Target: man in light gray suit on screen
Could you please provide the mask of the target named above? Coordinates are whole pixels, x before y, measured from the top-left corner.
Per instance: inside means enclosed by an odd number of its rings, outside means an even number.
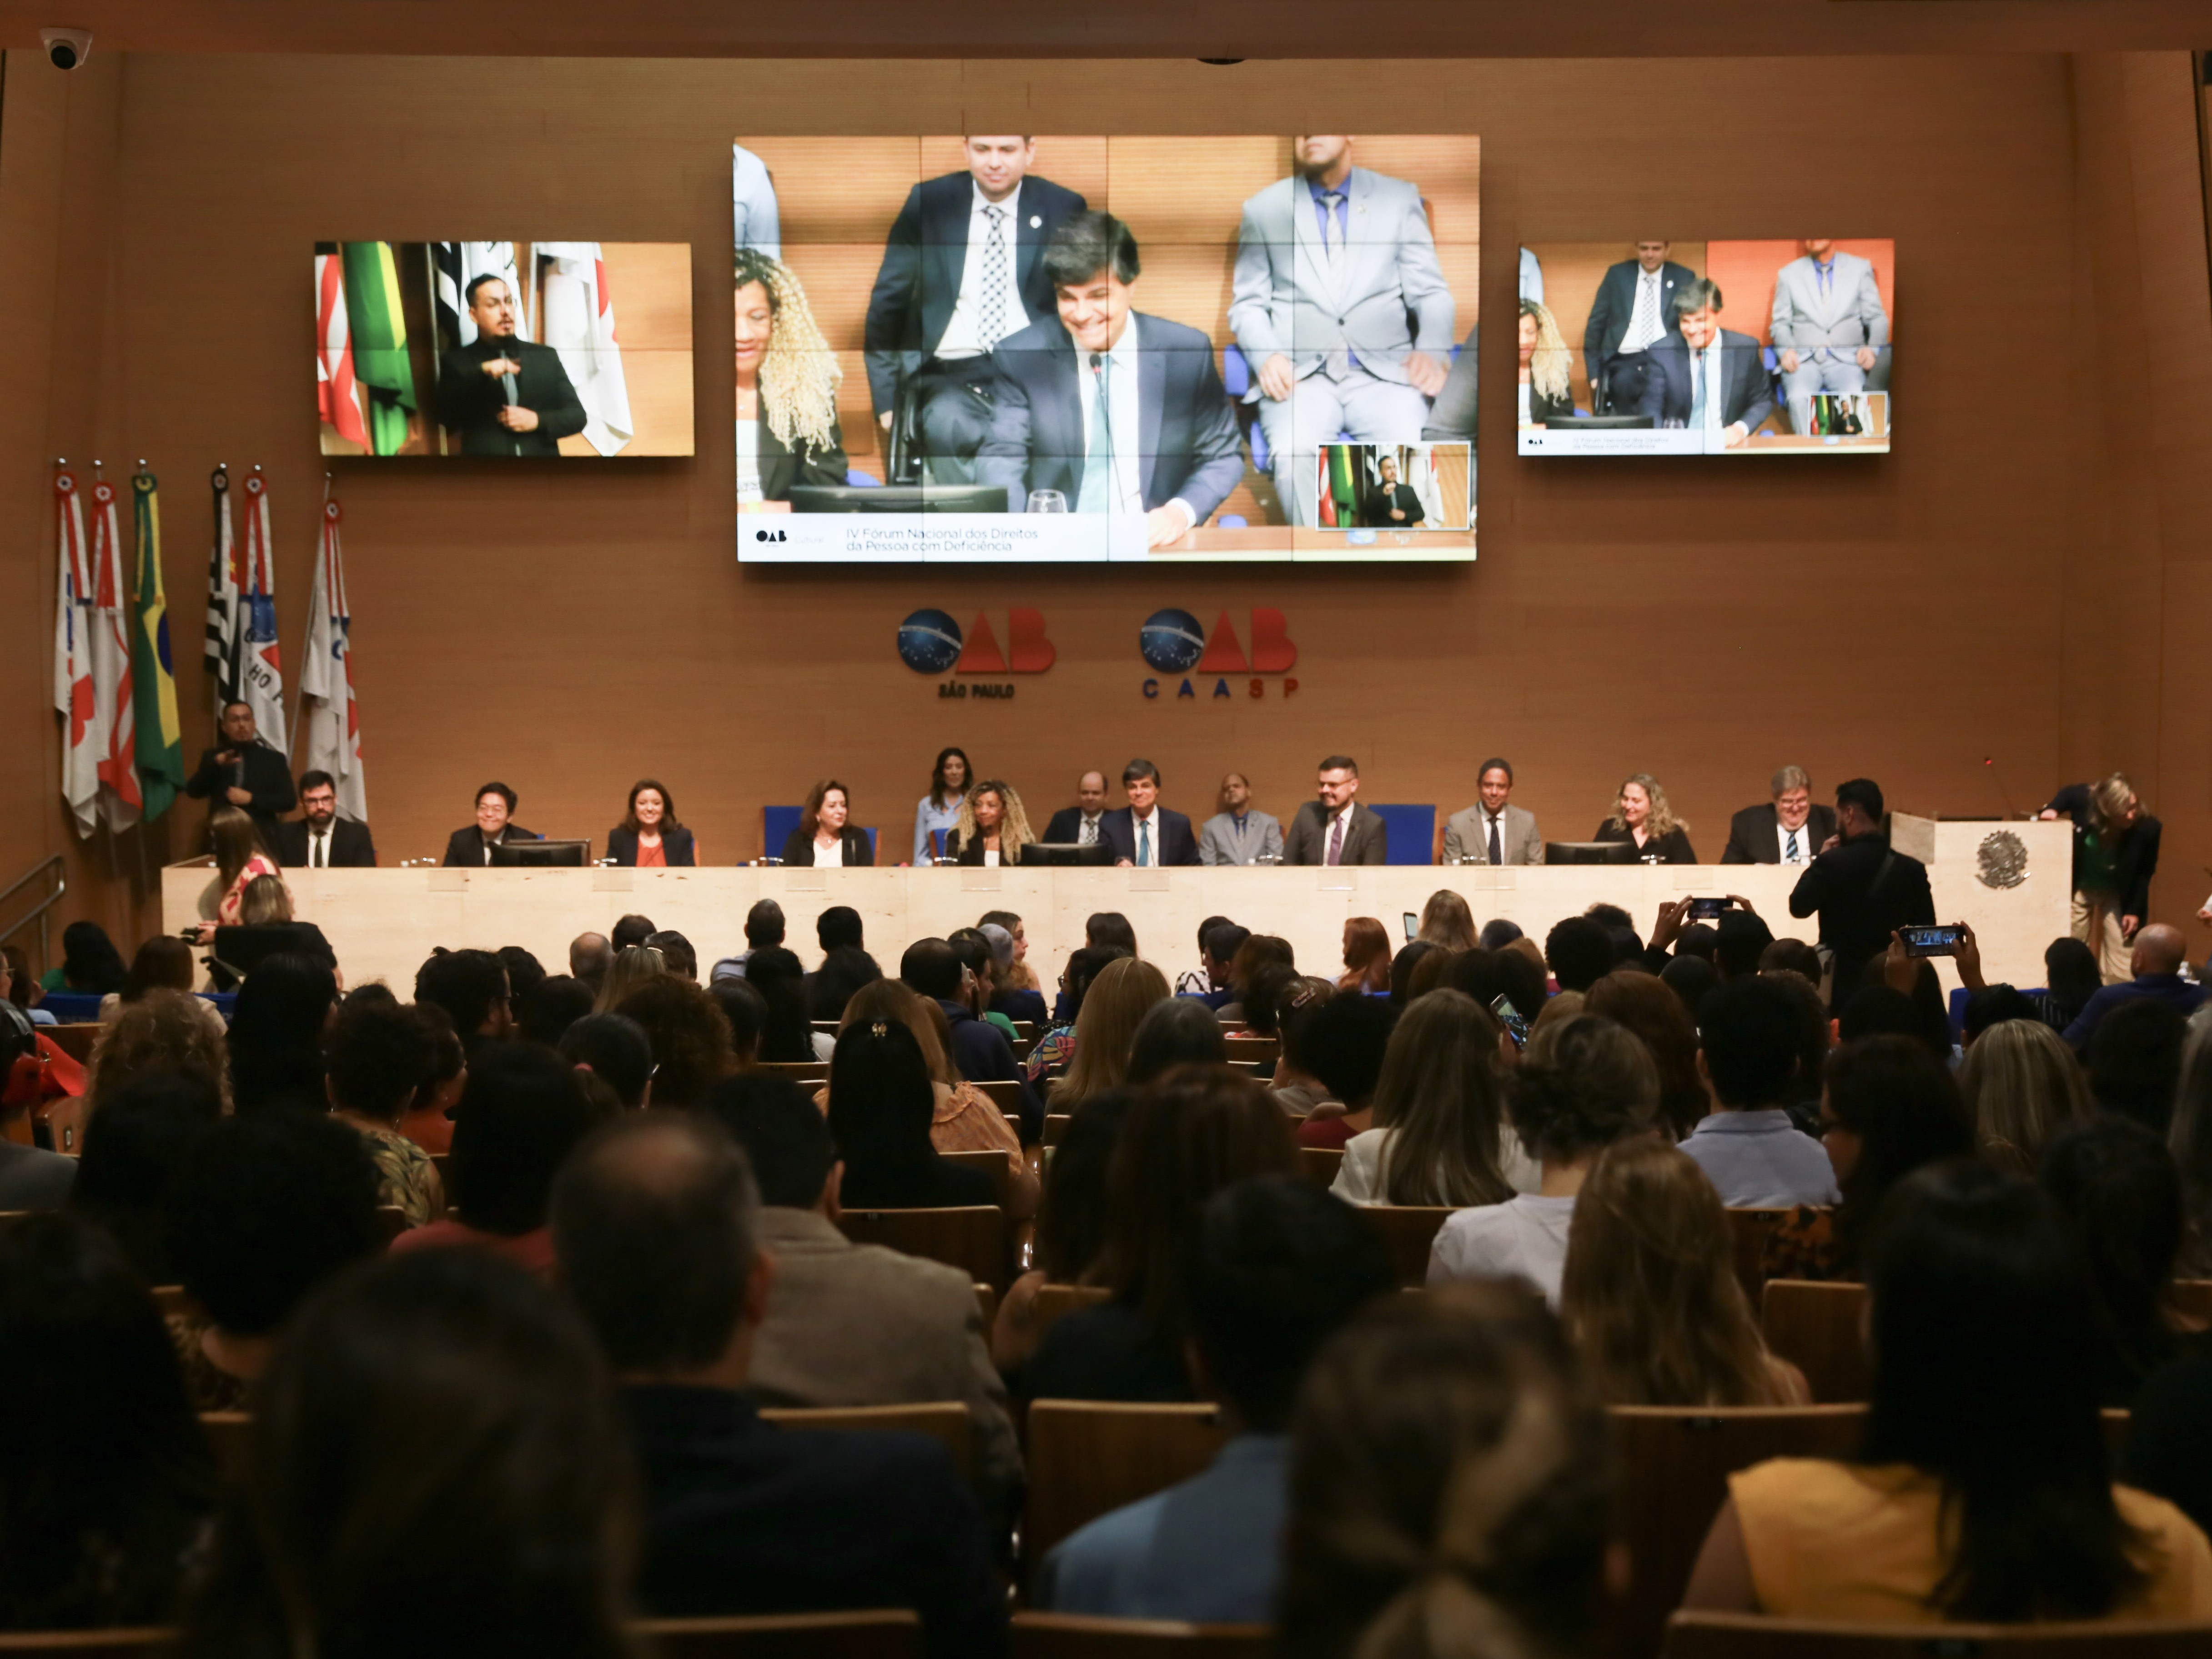
[[[1483,763],[1479,773],[1479,803],[1447,817],[1442,860],[1448,865],[1468,862],[1478,865],[1541,865],[1544,861],[1544,843],[1533,813],[1509,803],[1514,780],[1510,762],[1495,757]]]
[[[1278,495],[1296,525],[1318,522],[1317,450],[1344,431],[1355,441],[1389,444],[1419,442],[1429,403],[1445,385],[1455,316],[1417,185],[1352,166],[1350,136],[1301,136],[1293,139],[1294,175],[1269,185],[1243,204],[1228,320],[1258,382],[1258,418],[1271,452]]]
[[[1793,430],[1802,434],[1811,430],[1811,398],[1816,392],[1858,392],[1890,340],[1889,323],[1870,261],[1836,249],[1832,240],[1806,240],[1804,255],[1784,266],[1777,276],[1771,320],[1771,339],[1782,372]]]

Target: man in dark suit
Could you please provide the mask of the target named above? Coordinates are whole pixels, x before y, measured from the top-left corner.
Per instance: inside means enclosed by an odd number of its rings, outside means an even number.
[[[1414,489],[1399,480],[1395,457],[1383,456],[1377,464],[1381,480],[1364,507],[1366,527],[1406,530],[1414,528],[1425,518],[1425,510]]]
[[[1835,816],[1828,807],[1812,804],[1809,776],[1802,768],[1790,764],[1779,769],[1771,778],[1771,801],[1740,811],[1732,817],[1729,838],[1720,861],[1724,864],[1808,864],[1835,832]]]
[[[1936,918],[1926,867],[1918,860],[1893,849],[1884,829],[1884,801],[1880,787],[1870,780],[1855,779],[1838,787],[1836,811],[1838,841],[1823,849],[1798,880],[1789,903],[1793,917],[1820,916],[1819,945],[1832,956],[1832,1006],[1839,1011],[1860,988],[1867,962],[1887,951],[1893,932],[1906,925],[1933,925]]]
[[[1159,805],[1160,774],[1152,761],[1133,758],[1123,770],[1122,784],[1130,805],[1103,814],[1099,823],[1102,836],[1115,849],[1117,866],[1142,867],[1199,865],[1200,861],[1197,842],[1188,817]]]
[[[926,180],[911,189],[890,230],[866,313],[864,334],[866,373],[878,423],[890,431],[902,384],[912,384],[915,398],[915,427],[936,483],[969,482],[975,453],[990,428],[988,356],[1001,339],[1052,313],[1054,295],[1042,270],[1042,250],[1061,223],[1085,210],[1084,197],[1029,172],[1036,155],[1031,137],[999,136],[965,138],[968,170]]]
[[[1382,865],[1387,862],[1387,826],[1377,814],[1357,801],[1360,777],[1355,759],[1346,756],[1331,756],[1319,763],[1316,799],[1301,805],[1285,838],[1285,863],[1295,866]]]
[[[1109,784],[1103,771],[1086,771],[1079,781],[1076,805],[1058,810],[1051,818],[1042,839],[1054,844],[1093,844],[1102,838],[1102,820],[1105,813]]]
[[[503,278],[486,273],[471,281],[465,297],[477,333],[474,342],[441,354],[437,404],[441,425],[461,434],[464,455],[503,457],[558,455],[557,439],[582,432],[586,415],[556,351],[518,337],[514,297]]]
[[[1738,447],[1775,412],[1772,387],[1754,337],[1719,327],[1722,292],[1710,279],[1698,278],[1676,291],[1673,303],[1677,329],[1648,350],[1649,363],[1638,412],[1663,427],[1687,428],[1717,435],[1724,447]]]
[[[280,817],[295,805],[293,784],[285,757],[259,741],[253,710],[244,702],[232,702],[224,705],[218,723],[223,743],[204,752],[198,769],[185,787],[190,797],[225,802],[247,811],[266,842],[274,842]]]
[[[484,784],[476,794],[476,823],[453,832],[441,864],[446,867],[488,866],[493,861],[491,848],[514,842],[544,839],[539,834],[511,823],[511,815],[518,799],[513,788],[497,781]]]
[[[760,1201],[744,1154],[717,1124],[699,1115],[647,1113],[626,1115],[584,1144],[563,1167],[551,1197],[551,1231],[563,1287],[605,1348],[635,1444],[643,1501],[643,1559],[635,1586],[642,1611],[657,1617],[703,1617],[902,1607],[918,1613],[931,1659],[1001,1652],[1006,1644],[1006,1603],[977,1504],[942,1445],[920,1436],[784,1431],[763,1421],[745,1395],[756,1336],[776,1295],[777,1263],[761,1246]]]
[[[1133,310],[1133,285],[1140,271],[1138,247],[1127,226],[1107,213],[1079,214],[1056,230],[1042,262],[1054,292],[1056,313],[1002,340],[992,355],[994,407],[988,435],[975,458],[975,482],[1006,487],[1009,508],[1025,511],[1030,490],[1054,489],[1073,513],[1145,517],[1148,549],[1169,546],[1209,517],[1243,478],[1238,429],[1206,336],[1196,329]]]
[[[1596,413],[1635,413],[1640,404],[1647,363],[1641,354],[1677,329],[1671,302],[1674,292],[1694,279],[1696,273],[1668,258],[1670,242],[1648,240],[1635,243],[1635,258],[1612,265],[1601,279],[1585,325],[1583,345],[1586,368]]]
[[[337,817],[335,781],[328,772],[315,769],[301,775],[299,793],[302,819],[278,824],[274,849],[279,862],[287,867],[374,867],[377,862],[370,833],[366,823]]]

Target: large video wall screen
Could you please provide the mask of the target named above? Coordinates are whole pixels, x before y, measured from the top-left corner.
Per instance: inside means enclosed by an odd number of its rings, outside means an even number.
[[[1480,142],[1472,137],[738,137],[733,147],[736,492],[740,559],[817,563],[1472,560],[1475,555],[1475,339],[1480,256]]]
[[[1890,240],[1786,240],[1534,244],[1521,250],[1517,329],[1518,450],[1522,455],[1729,455],[1887,453],[1891,441],[1896,262]]]

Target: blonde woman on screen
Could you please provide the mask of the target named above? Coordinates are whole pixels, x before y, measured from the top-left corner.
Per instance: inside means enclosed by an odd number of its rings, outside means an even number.
[[[848,481],[847,459],[836,416],[836,394],[842,372],[815,321],[799,280],[784,265],[756,248],[736,252],[734,313],[735,420],[738,462],[737,499],[741,510],[788,512],[790,489],[794,484],[843,486]]]
[[[1540,429],[1547,422],[1571,418],[1575,415],[1570,382],[1571,353],[1552,312],[1540,301],[1524,299],[1520,301],[1517,327],[1518,363],[1518,425]]]

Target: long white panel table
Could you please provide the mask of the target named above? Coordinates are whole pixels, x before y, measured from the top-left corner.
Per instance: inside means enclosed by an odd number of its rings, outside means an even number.
[[[1466,896],[1477,922],[1507,917],[1540,940],[1553,924],[1601,899],[1625,906],[1646,934],[1659,905],[1685,894],[1744,896],[1779,936],[1814,939],[1817,923],[1790,917],[1787,901],[1797,872],[1778,866],[1557,866],[1519,868],[1393,866],[1351,868],[978,869],[714,867],[691,869],[301,869],[285,872],[301,920],[315,921],[332,942],[349,985],[381,979],[405,996],[431,947],[524,945],[553,972],[564,972],[569,940],[635,911],[690,938],[702,965],[743,949],[742,921],[757,899],[775,898],[787,915],[789,945],[811,966],[817,961],[814,920],[833,904],[860,911],[868,948],[890,973],[908,941],[974,925],[987,910],[1010,910],[1023,917],[1032,963],[1048,986],[1095,911],[1121,911],[1133,922],[1142,953],[1171,975],[1197,963],[1196,927],[1215,914],[1290,939],[1304,969],[1340,972],[1343,924],[1351,917],[1376,916],[1398,941],[1402,913],[1419,913],[1431,893],[1447,887]],[[2039,987],[2043,949],[2067,928],[2071,827],[2066,823],[1903,821],[1898,842],[1927,851],[1938,918],[1974,926],[1990,978]],[[173,931],[198,919],[210,869],[198,861],[164,870],[164,927]],[[1981,843],[1999,829],[2018,836],[2028,854],[2025,878],[2009,889],[1988,886],[1978,875]]]

